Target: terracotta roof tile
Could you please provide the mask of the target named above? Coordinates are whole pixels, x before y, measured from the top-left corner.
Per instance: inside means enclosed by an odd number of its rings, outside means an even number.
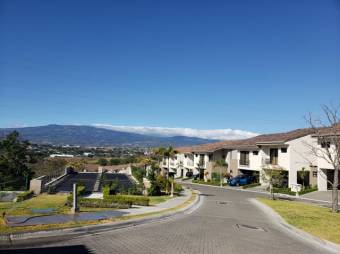
[[[304,129],[298,129],[288,132],[269,134],[260,135],[252,138],[237,140],[229,140],[211,143],[200,145],[188,147],[179,147],[174,149],[180,153],[190,153],[197,152],[195,153],[206,152],[213,152],[217,150],[224,149],[258,149],[257,145],[258,143],[273,142],[278,142],[282,143],[302,137],[314,133],[313,129],[309,128]]]

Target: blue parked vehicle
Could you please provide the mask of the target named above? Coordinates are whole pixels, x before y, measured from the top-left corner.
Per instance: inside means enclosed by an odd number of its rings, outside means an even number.
[[[255,180],[253,176],[247,175],[238,175],[238,176],[230,178],[228,181],[228,184],[231,186],[241,186],[246,185],[251,183]]]

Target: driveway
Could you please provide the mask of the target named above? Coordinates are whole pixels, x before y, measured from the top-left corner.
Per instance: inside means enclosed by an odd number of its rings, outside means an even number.
[[[3,253],[118,253],[134,253],[138,254],[149,253],[196,253],[209,253],[265,254],[273,254],[277,253],[288,254],[313,254],[326,253],[294,238],[281,231],[277,226],[267,219],[266,215],[247,200],[256,197],[262,194],[221,189],[205,186],[192,186],[202,192],[203,204],[196,210],[190,214],[176,216],[161,222],[105,232],[98,234],[84,236],[46,246],[39,246],[39,249],[15,250]]]
[[[325,201],[330,202],[332,202],[332,191],[317,191],[313,192],[302,195],[303,198],[307,198],[312,199]],[[338,194],[340,198],[340,191],[338,191]],[[340,205],[340,202],[339,203]]]

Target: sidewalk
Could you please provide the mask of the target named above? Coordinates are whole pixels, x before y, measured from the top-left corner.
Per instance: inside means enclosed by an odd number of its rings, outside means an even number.
[[[40,216],[10,216],[6,217],[7,225],[12,227],[41,225],[52,224],[65,223],[73,221],[78,222],[92,220],[102,220],[125,216],[138,215],[149,213],[159,212],[176,207],[190,199],[191,195],[191,190],[185,189],[181,194],[181,196],[173,198],[161,203],[157,204],[153,206],[133,206],[128,209],[122,209],[112,210],[93,212],[81,212],[73,215],[71,214],[56,214]]]

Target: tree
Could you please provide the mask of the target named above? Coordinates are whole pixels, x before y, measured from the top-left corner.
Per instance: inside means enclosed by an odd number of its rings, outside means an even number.
[[[104,158],[99,158],[101,159],[98,159],[97,163],[101,166],[107,166],[108,164],[108,160]]]
[[[151,196],[157,196],[161,195],[161,187],[158,182],[156,177],[155,170],[156,169],[152,168],[149,173],[148,175],[148,179],[150,182],[150,188],[148,190],[148,194]]]
[[[85,166],[86,162],[83,158],[82,160],[76,161],[72,161],[68,163],[68,166],[73,168],[74,169],[75,169],[80,172],[85,170]]]
[[[118,158],[111,158],[110,161],[110,165],[117,165],[121,164],[121,160]]]
[[[41,175],[46,175],[50,177],[51,178],[57,177],[64,173],[65,168],[68,163],[64,158],[50,158],[46,159],[40,160],[32,165],[32,170],[35,174],[36,177],[43,176]]]
[[[313,131],[313,135],[318,139],[318,145],[307,145],[310,149],[311,154],[320,159],[323,160],[332,166],[334,170],[334,176],[333,180],[327,179],[332,188],[332,212],[338,212],[338,193],[339,181],[340,159],[340,128],[339,107],[323,105],[322,109],[324,117],[324,120],[319,119],[315,119],[311,114],[307,117],[307,121]]]
[[[280,168],[278,168],[274,167],[276,168],[263,168],[262,178],[263,182],[268,183],[271,196],[271,199],[275,200],[274,191],[274,187],[277,187],[282,185],[283,184],[284,176],[283,170]]]
[[[174,147],[169,146],[169,147],[165,149],[164,153],[164,157],[166,158],[168,163],[167,176],[167,184],[168,186],[169,178],[170,164],[170,160],[172,157],[173,159],[176,153],[177,155],[177,152],[172,148]],[[171,183],[171,196],[173,196],[174,187],[173,180]],[[168,195],[168,187],[167,185],[166,192]]]
[[[305,177],[306,177],[308,173],[305,169],[305,167],[302,167],[301,171],[298,171],[298,176],[301,178],[302,182],[302,188],[304,191],[305,187]]]
[[[27,165],[30,161],[30,154],[28,150],[29,144],[27,141],[19,141],[19,134],[17,131],[13,131],[13,132],[7,135],[4,140],[0,141],[0,176],[1,182],[0,189],[6,186],[10,189],[17,189],[28,188],[28,182],[29,178],[33,176],[33,172],[31,170]]]
[[[223,185],[223,182],[222,171],[225,166],[227,170],[228,166],[228,164],[223,160],[219,160],[215,162],[214,167],[218,167],[220,170],[220,187],[224,186]]]

